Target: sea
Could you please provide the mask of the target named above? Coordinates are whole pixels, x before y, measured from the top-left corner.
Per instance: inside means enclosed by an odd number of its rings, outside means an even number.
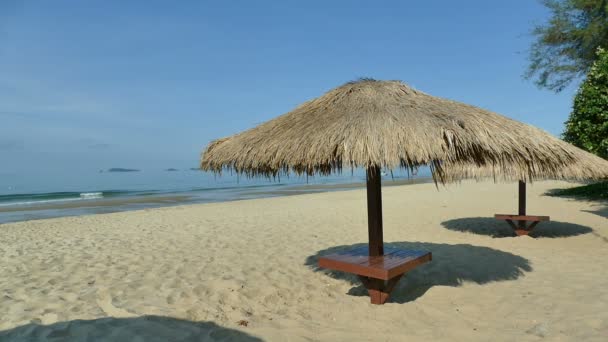
[[[218,175],[191,168],[184,169],[136,170],[128,169],[46,173],[28,175],[15,173],[0,173],[0,223],[70,216],[116,212],[187,204],[229,201],[353,189],[365,186],[365,171],[361,169],[348,170],[328,176],[310,176],[284,175],[273,178],[249,178],[228,172]],[[383,184],[390,186],[426,182],[432,182],[429,169],[420,169],[415,175],[405,170],[383,171]]]

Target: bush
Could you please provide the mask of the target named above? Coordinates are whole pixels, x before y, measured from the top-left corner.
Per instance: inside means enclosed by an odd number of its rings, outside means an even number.
[[[600,47],[597,51],[598,58],[591,68],[585,80],[581,85],[575,97],[574,101],[573,110],[566,124],[566,129],[563,135],[564,140],[574,145],[608,160],[608,52]]]

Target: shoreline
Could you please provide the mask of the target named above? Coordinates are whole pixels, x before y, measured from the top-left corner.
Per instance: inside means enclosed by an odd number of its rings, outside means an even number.
[[[0,213],[25,211],[48,210],[75,209],[79,209],[101,207],[107,207],[130,204],[152,204],[175,203],[189,199],[192,196],[184,196],[175,195],[171,196],[146,196],[130,198],[125,198],[95,199],[91,199],[76,201],[68,201],[53,203],[32,204],[21,206],[4,206],[0,207]]]
[[[93,198],[89,199],[34,203],[23,205],[10,205],[0,206],[0,224],[52,218],[77,216],[104,213],[121,212],[145,209],[204,203],[228,202],[263,198],[289,196],[359,189],[366,187],[364,182],[316,184],[304,185],[283,185],[279,183],[266,187],[254,188],[248,187],[224,189],[211,190],[170,193],[159,195],[149,195],[103,198]],[[382,182],[384,187],[419,184],[432,183],[432,178],[428,177],[388,180]]]

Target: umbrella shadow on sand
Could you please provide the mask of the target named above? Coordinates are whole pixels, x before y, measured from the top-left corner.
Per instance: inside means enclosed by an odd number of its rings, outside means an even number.
[[[467,232],[482,235],[487,235],[495,238],[514,237],[516,235],[512,228],[504,221],[488,217],[468,217],[449,220],[441,223],[443,227],[454,231]],[[577,224],[555,221],[540,222],[528,235],[535,238],[554,238],[575,236],[590,233],[593,231],[591,228]]]
[[[143,316],[134,318],[115,318],[111,317],[91,320],[75,320],[55,323],[50,325],[29,324],[0,332],[0,341],[9,341],[13,342],[24,341],[144,341],[242,341],[260,342],[263,340],[240,331],[222,327],[210,322],[196,322],[161,316]]]
[[[416,242],[394,242],[385,244],[385,248],[392,248],[431,251],[433,256],[433,261],[421,265],[409,272],[401,279],[392,293],[389,302],[405,303],[417,299],[426,293],[432,286],[459,286],[464,282],[473,282],[479,284],[500,281],[514,280],[533,269],[528,260],[522,257],[506,252],[485,247],[462,244],[457,245]],[[367,246],[366,243],[333,247],[320,251],[315,255],[309,256],[304,263],[316,272],[322,272],[335,279],[345,280],[356,286],[347,293],[356,296],[368,296],[367,291],[355,274],[323,269],[318,267],[318,258],[326,255],[353,248]]]

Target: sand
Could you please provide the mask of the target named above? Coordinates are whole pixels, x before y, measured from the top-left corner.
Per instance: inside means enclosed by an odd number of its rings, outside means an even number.
[[[528,213],[551,216],[553,222],[539,224],[535,237],[511,237],[508,225],[491,219],[494,213],[514,213],[517,203],[517,185],[469,182],[436,190],[432,183],[383,188],[385,239],[388,245],[431,250],[433,261],[410,272],[402,279],[388,304],[373,306],[354,276],[316,269],[317,255],[367,242],[365,193],[363,189],[221,203],[203,204],[4,224],[0,226],[0,341],[114,340],[119,341],[249,341],[491,341],[605,341],[608,329],[608,204],[544,196],[546,190],[574,185],[562,182],[539,182],[528,188]]]

